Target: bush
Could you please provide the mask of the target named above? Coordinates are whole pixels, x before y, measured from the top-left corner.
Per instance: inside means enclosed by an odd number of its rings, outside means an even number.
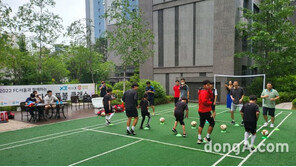
[[[296,107],[296,100],[295,98],[292,102],[292,109],[294,109],[295,111]]]
[[[123,95],[123,91],[121,90],[113,90],[112,93],[117,99],[122,99]]]
[[[274,88],[279,92],[296,92],[296,75],[288,75],[290,76],[286,76],[273,78],[271,80],[272,83]],[[290,103],[292,101],[291,99]]]
[[[0,111],[17,111],[17,106],[6,106],[4,107],[0,107]]]
[[[121,82],[116,83],[113,87],[114,90],[123,90],[123,85],[124,81],[119,81]],[[130,83],[132,82],[126,81],[125,80],[126,84],[126,90],[130,89],[132,84]]]
[[[117,98],[117,99],[111,101],[111,105],[114,106],[112,105],[117,105],[122,104],[122,103],[121,99]]]
[[[296,97],[296,92],[279,92],[280,98],[278,102],[280,103],[287,102],[292,102]]]

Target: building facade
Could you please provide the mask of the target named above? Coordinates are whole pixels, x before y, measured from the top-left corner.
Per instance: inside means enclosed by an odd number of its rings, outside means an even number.
[[[173,95],[173,86],[176,79],[185,78],[190,88],[190,100],[197,100],[197,90],[202,86],[201,82],[206,79],[213,81],[214,74],[226,74],[230,75],[247,74],[253,74],[257,71],[250,71],[248,67],[252,65],[252,61],[247,58],[235,58],[234,53],[244,49],[248,49],[245,45],[245,41],[236,37],[235,25],[241,20],[241,13],[240,8],[245,7],[253,10],[257,9],[256,0],[139,0],[139,6],[145,13],[145,18],[150,24],[155,36],[155,44],[153,48],[156,54],[140,67],[140,77],[152,79],[162,83],[168,94]],[[227,78],[218,78],[217,88],[220,95],[218,100],[225,103],[226,92],[224,86]]]

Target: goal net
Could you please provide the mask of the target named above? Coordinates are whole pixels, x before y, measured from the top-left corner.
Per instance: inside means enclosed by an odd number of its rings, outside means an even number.
[[[230,75],[214,74],[214,88],[218,90],[219,93],[220,91],[220,103],[226,103],[227,89],[226,91],[225,84],[228,84],[229,81],[235,82],[233,81],[238,81],[239,85],[239,86],[243,88],[246,96],[255,95],[259,98],[261,94],[262,90],[266,89],[265,88],[266,79],[266,75],[265,74],[247,75]]]

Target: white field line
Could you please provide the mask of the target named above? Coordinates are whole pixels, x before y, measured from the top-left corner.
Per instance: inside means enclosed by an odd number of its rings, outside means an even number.
[[[223,156],[212,165],[212,166],[216,166],[217,165],[229,155],[245,141],[243,139],[239,144],[234,147],[233,148],[233,149],[228,152],[228,153]],[[256,133],[257,132],[263,128],[263,125],[258,129],[257,129]],[[282,111],[275,116],[276,117],[282,113]],[[270,120],[269,121],[270,123]],[[250,139],[250,136],[249,137]]]
[[[256,149],[261,147],[260,146],[267,140],[265,139],[261,141],[255,149],[255,150],[251,152],[246,156],[248,157],[246,157],[242,160],[238,166],[242,166],[252,155],[254,153],[258,150]],[[275,129],[282,125],[282,124],[292,113],[292,112],[284,118],[276,127],[276,128],[271,131],[271,133],[266,137],[269,137],[274,133]]]
[[[130,143],[114,149],[107,151],[103,153],[101,153],[91,157],[85,159],[74,163],[69,165],[69,166],[73,166],[84,162],[90,160],[104,155],[118,150],[132,145],[140,142],[144,140],[137,140],[137,141]]]
[[[189,147],[186,146],[173,144],[159,141],[150,139],[143,138],[137,137],[121,134],[109,132],[97,130],[91,129],[83,129],[86,131],[90,131],[102,133],[112,135],[124,137],[129,138],[142,140],[151,142],[160,144],[172,146],[186,149],[191,150],[192,150],[208,153],[219,155],[224,155],[226,154],[214,152],[209,152],[201,149]],[[231,155],[226,155],[233,158],[243,159],[244,157],[237,156]]]
[[[21,143],[23,144],[21,144],[10,147],[8,147],[0,149],[0,151],[5,150],[7,150],[7,148],[13,148],[22,146],[34,143],[36,143],[52,139],[59,137],[59,136],[55,136],[53,135],[64,134],[60,136],[61,137],[66,136],[78,133],[84,132],[85,131],[81,131],[80,132],[81,128],[79,128],[71,130],[55,133],[43,136],[27,139],[13,142],[0,145],[0,147],[10,145],[12,144]],[[105,125],[105,122],[104,124],[100,124],[84,127],[82,128],[92,128],[94,127],[95,129],[100,128],[107,127],[105,126],[99,126],[100,125]],[[126,118],[122,118],[124,119],[114,120],[119,122],[115,122],[115,124],[119,124],[125,122],[126,122]],[[43,138],[50,136],[54,136],[52,137],[35,141],[32,141],[31,140]],[[170,109],[166,109],[164,110],[160,110],[163,111],[172,110]],[[22,143],[23,142],[27,142],[25,141],[29,141],[31,142],[26,143]],[[73,133],[63,134],[64,133],[68,133],[66,132],[71,132]],[[98,125],[99,127],[97,127]]]

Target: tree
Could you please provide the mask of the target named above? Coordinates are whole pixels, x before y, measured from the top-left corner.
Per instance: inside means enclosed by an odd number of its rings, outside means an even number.
[[[49,10],[49,7],[54,7],[55,5],[54,0],[30,0],[30,2],[22,6],[20,6],[17,14],[14,18],[18,24],[16,28],[22,32],[29,33],[32,37],[32,45],[34,48],[38,48],[39,56],[38,65],[40,74],[42,69],[43,48],[52,45],[56,40],[59,36],[60,32],[62,28],[61,23],[62,19],[57,15],[56,15]]]
[[[107,51],[107,46],[108,48],[107,43],[108,45],[107,40],[107,39],[103,37],[99,37],[101,38],[97,38],[93,47],[94,47],[94,51],[95,51],[103,55],[104,56],[104,60],[106,61],[108,60]]]
[[[247,39],[248,43],[248,47],[251,48],[251,51],[244,51],[235,55],[239,57],[246,56],[252,58],[255,62],[254,67],[258,67],[261,71],[269,76],[279,76],[292,74],[296,72],[295,65],[296,67],[296,32],[295,25],[293,25],[289,19],[293,14],[295,10],[295,6],[291,5],[292,0],[263,0],[259,5],[260,13],[254,13],[248,9],[244,9],[243,17],[249,21],[241,22],[236,26],[239,33],[241,37]]]
[[[154,36],[152,30],[148,28],[148,23],[144,22],[142,18],[143,14],[139,8],[131,5],[130,4],[129,0],[115,0],[110,7],[106,11],[103,17],[107,20],[111,22],[115,22],[116,27],[114,31],[106,31],[106,37],[108,41],[108,51],[113,51],[116,56],[120,56],[122,61],[121,65],[124,70],[124,82],[126,79],[126,75],[125,75],[127,67],[133,66],[137,68],[141,64],[145,62],[148,58],[154,55],[153,49],[152,48]],[[134,8],[134,10],[131,9]],[[124,88],[125,91],[125,85]]]

